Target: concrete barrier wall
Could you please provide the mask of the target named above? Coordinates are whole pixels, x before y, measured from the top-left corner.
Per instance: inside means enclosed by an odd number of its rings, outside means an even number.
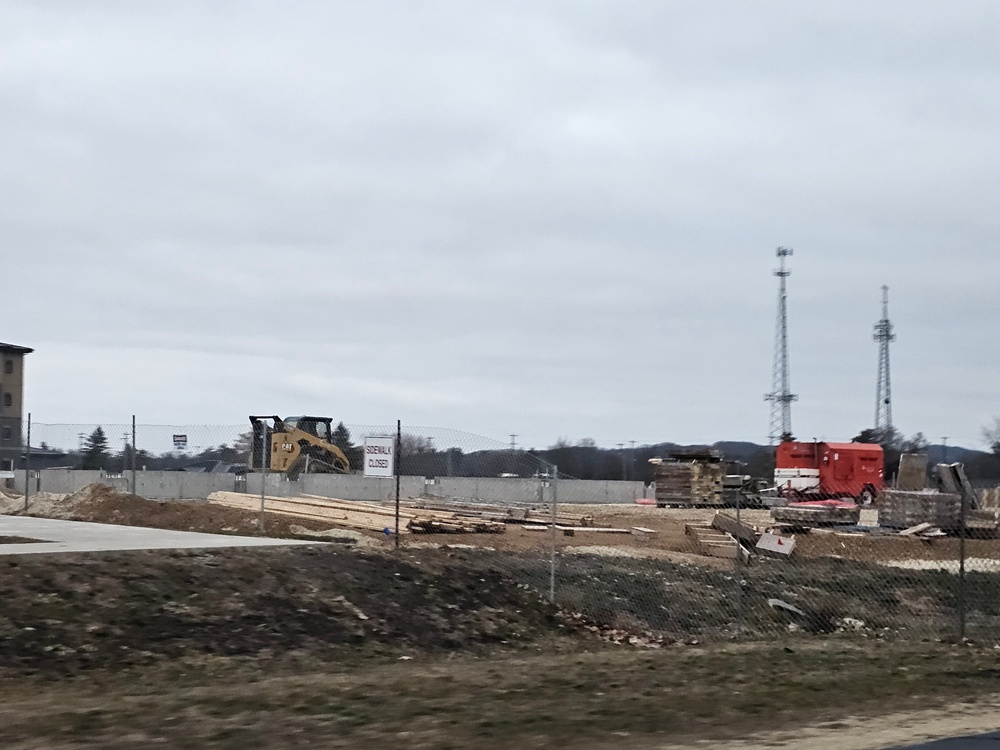
[[[557,497],[559,502],[576,503],[633,503],[638,498],[644,497],[644,483],[638,482],[585,480],[560,480],[558,484]],[[647,491],[652,495],[652,487]]]
[[[136,472],[136,495],[151,499],[176,499],[180,498],[203,499],[214,491],[236,491],[237,477],[233,474],[218,474],[194,472],[161,472]],[[126,480],[130,479],[130,474],[125,474]]]
[[[101,471],[90,471],[66,469],[46,469],[36,473],[32,472],[32,481],[31,492],[40,491],[62,494],[72,493],[92,483],[106,481],[106,474]],[[22,493],[24,492],[25,473],[19,470],[14,477],[17,490]]]
[[[423,477],[405,476],[400,479],[400,494],[405,498],[427,494],[444,498],[463,498],[477,501],[503,503],[541,503],[541,484],[539,479],[507,478],[439,477],[430,482]],[[152,499],[203,499],[215,491],[236,491],[259,494],[261,490],[261,474],[251,474],[243,478],[230,474],[186,472],[140,471],[136,475],[136,494]],[[289,482],[282,475],[271,474],[266,477],[266,494],[273,496],[308,494],[357,501],[391,500],[395,494],[395,479],[368,478],[358,475],[305,475],[296,482]],[[643,496],[644,485],[640,482],[573,480],[558,480],[557,501],[568,503],[630,503]],[[47,469],[33,473],[32,492],[73,493],[94,482],[102,482],[123,490],[129,489],[130,474],[109,476],[106,472],[59,469]],[[20,492],[24,492],[24,473],[19,471],[15,478],[15,487]]]
[[[282,497],[304,494],[309,494],[346,500],[365,501],[387,500],[395,497],[395,478],[368,478],[358,475],[313,474],[301,476],[298,481],[290,482],[280,475],[267,475],[265,494]],[[424,477],[415,477],[403,476],[400,482],[400,492],[402,497],[410,497],[418,495],[423,491]],[[240,490],[252,494],[259,494],[261,490],[261,474],[249,474],[245,480],[245,489]]]
[[[425,494],[446,498],[458,498],[484,502],[507,503],[539,503],[541,482],[537,479],[505,478],[439,477],[428,483],[424,480],[421,489]]]

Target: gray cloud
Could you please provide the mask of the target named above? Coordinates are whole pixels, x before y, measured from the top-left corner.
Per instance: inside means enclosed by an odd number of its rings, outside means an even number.
[[[1000,61],[995,41],[1000,12],[992,2],[879,4],[554,2],[306,3],[292,10],[279,3],[8,4],[0,8],[0,226],[4,236],[8,313],[3,338],[32,346],[28,404],[39,421],[120,420],[137,411],[146,422],[235,422],[256,411],[323,411],[351,422],[440,424],[496,436],[518,431],[529,445],[588,435],[603,442],[766,438],[775,289],[771,272],[775,245],[795,246],[790,292],[794,423],[800,435],[848,438],[873,420],[876,353],[871,337],[882,283],[892,286],[896,417],[901,429],[975,444],[980,424],[999,411],[996,328]]]

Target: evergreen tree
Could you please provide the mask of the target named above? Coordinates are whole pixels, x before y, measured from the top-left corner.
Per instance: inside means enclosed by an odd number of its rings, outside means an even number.
[[[88,437],[84,444],[84,451],[82,468],[93,470],[106,468],[109,457],[108,441],[105,433],[102,427],[98,426]]]
[[[331,442],[347,454],[352,449],[351,436],[349,431],[343,422],[339,422],[334,429],[332,433]]]

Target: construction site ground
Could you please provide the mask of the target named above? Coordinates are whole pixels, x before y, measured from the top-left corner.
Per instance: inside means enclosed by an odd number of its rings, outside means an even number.
[[[553,543],[567,554],[587,554],[658,559],[719,569],[732,568],[732,560],[702,556],[694,539],[684,532],[687,523],[710,523],[717,510],[712,508],[662,509],[653,506],[614,504],[559,504],[559,511],[590,516],[594,527],[626,529],[638,527],[654,530],[655,535],[588,531],[587,527],[574,528],[572,532],[531,530],[518,524],[508,524],[503,534],[407,534],[401,540],[402,545],[421,547],[473,546],[505,551],[548,550]],[[263,531],[259,512],[221,506],[200,500],[151,501],[96,484],[70,496],[44,494],[32,495],[28,514],[43,517],[189,531],[243,535],[264,534],[269,537],[356,540],[364,547],[391,546],[392,540],[379,531],[341,530],[329,522],[265,512]],[[918,568],[922,562],[953,562],[958,560],[960,540],[952,536],[929,539],[901,536],[846,533],[828,529],[817,529],[796,536],[796,559],[834,558]],[[967,539],[966,557],[981,561],[972,566],[989,571],[995,566],[1000,573],[1000,539]],[[764,528],[774,523],[767,509],[741,510],[742,522]],[[23,498],[1,495],[0,513],[23,513]],[[877,526],[877,509],[862,510],[861,525]],[[734,510],[728,507],[724,512],[734,516]]]
[[[547,551],[551,533],[510,526],[503,534],[406,535],[401,551],[380,533],[330,529],[330,524],[267,516],[263,527],[269,535],[312,536],[346,543],[291,547],[9,556],[0,560],[0,744],[3,748],[274,747],[544,748],[651,750],[655,748],[888,748],[913,740],[1000,728],[1000,631],[980,631],[973,640],[896,637],[870,627],[856,633],[828,626],[823,612],[794,632],[766,602],[772,585],[779,593],[800,583],[818,590],[830,579],[880,583],[874,566],[825,560],[825,556],[876,555],[861,542],[847,550],[835,534],[801,535],[802,566],[764,565],[744,590],[747,634],[736,639],[713,625],[730,616],[731,561],[699,556],[684,533],[685,522],[710,520],[714,511],[660,509],[638,506],[577,506],[603,528],[641,526],[658,532],[645,538],[580,530],[555,538],[562,550],[559,608],[540,595],[548,576]],[[36,497],[30,509],[38,515],[231,534],[259,533],[259,514],[198,502],[153,502],[96,486],[70,497]],[[947,592],[919,600],[887,590],[864,611],[850,598],[839,612],[875,622],[880,616],[915,616],[947,599]],[[661,589],[632,573],[655,563],[672,576],[668,609]],[[949,548],[955,539],[905,540],[892,556]],[[941,574],[917,573],[902,582],[888,573],[891,586],[941,587]],[[21,512],[24,498],[0,498],[0,511]],[[997,558],[994,540],[974,540],[982,554]],[[767,512],[750,510],[743,520],[763,524]]]

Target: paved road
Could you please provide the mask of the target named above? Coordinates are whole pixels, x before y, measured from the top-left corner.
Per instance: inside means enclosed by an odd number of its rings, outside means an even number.
[[[894,749],[897,750],[1000,750],[1000,732],[990,734],[942,740]]]
[[[30,543],[0,543],[0,555],[136,550],[271,546],[313,544],[317,542],[201,533],[39,518],[0,515],[0,537],[9,536],[21,537],[41,541]]]

